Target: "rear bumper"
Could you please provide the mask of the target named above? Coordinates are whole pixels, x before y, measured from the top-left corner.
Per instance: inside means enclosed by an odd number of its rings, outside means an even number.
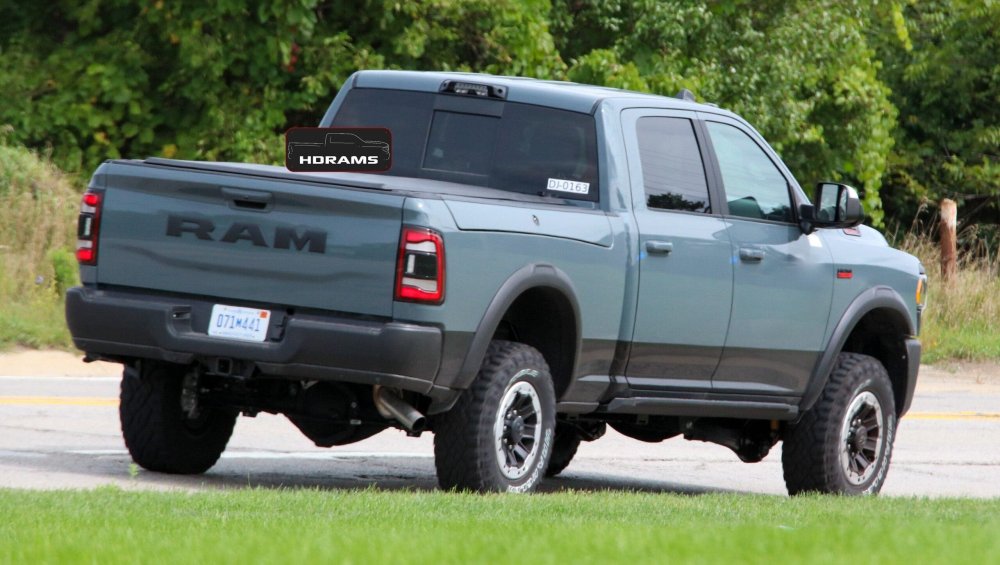
[[[262,343],[236,341],[208,336],[206,331],[212,307],[218,301],[125,289],[103,289],[76,287],[67,292],[66,317],[75,345],[92,356],[123,360],[130,358],[152,359],[182,364],[201,362],[213,368],[220,360],[254,366],[264,375],[297,379],[326,380],[390,386],[430,395],[441,361],[443,332],[436,327],[323,314],[301,313],[279,307],[273,308],[268,340]],[[226,301],[232,305],[240,305],[238,301]],[[265,308],[269,305],[250,305]]]

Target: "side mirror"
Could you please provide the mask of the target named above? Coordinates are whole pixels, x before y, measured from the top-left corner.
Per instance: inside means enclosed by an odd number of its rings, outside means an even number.
[[[861,223],[865,218],[863,209],[856,190],[846,184],[827,182],[822,182],[817,184],[813,205],[813,217],[811,223],[815,228],[849,228],[854,227]]]

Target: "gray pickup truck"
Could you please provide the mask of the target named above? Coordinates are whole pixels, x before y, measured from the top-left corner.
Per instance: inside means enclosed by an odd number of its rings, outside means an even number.
[[[608,426],[640,441],[657,442],[676,436],[725,445],[746,463],[760,461],[779,440],[788,492],[876,493],[884,484],[898,421],[911,403],[920,358],[919,327],[927,280],[918,259],[889,247],[881,234],[865,226],[857,193],[845,184],[819,183],[812,202],[764,139],[738,115],[686,97],[669,98],[585,85],[473,74],[366,71],[350,76],[320,123],[324,127],[385,127],[393,133],[392,168],[385,174],[335,173],[303,174],[272,166],[156,159],[108,161],[97,169],[82,202],[77,256],[83,284],[67,294],[67,320],[76,345],[88,358],[123,363],[120,414],[125,442],[135,462],[150,470],[171,473],[204,473],[223,453],[238,414],[280,413],[319,446],[347,445],[394,426],[414,435],[432,431],[440,487],[481,491],[529,491],[570,464],[580,442],[598,439]]]

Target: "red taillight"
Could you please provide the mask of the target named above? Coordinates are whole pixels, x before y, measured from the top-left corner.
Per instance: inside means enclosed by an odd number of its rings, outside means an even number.
[[[84,263],[93,263],[96,255],[93,248],[78,248],[76,252],[76,256],[79,262]]]
[[[444,298],[445,270],[444,245],[442,236],[431,229],[408,227],[404,226],[401,233],[397,262],[395,293],[395,300],[436,304],[442,303]]]
[[[97,265],[97,247],[101,214],[102,194],[97,192],[88,191],[83,195],[78,222],[78,234],[76,257],[81,265]]]

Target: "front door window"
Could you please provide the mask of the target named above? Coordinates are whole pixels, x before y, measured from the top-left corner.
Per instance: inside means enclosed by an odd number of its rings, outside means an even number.
[[[730,125],[711,121],[707,125],[721,173],[730,215],[749,218],[785,222],[794,222],[788,185],[784,177],[767,155],[747,134]]]

